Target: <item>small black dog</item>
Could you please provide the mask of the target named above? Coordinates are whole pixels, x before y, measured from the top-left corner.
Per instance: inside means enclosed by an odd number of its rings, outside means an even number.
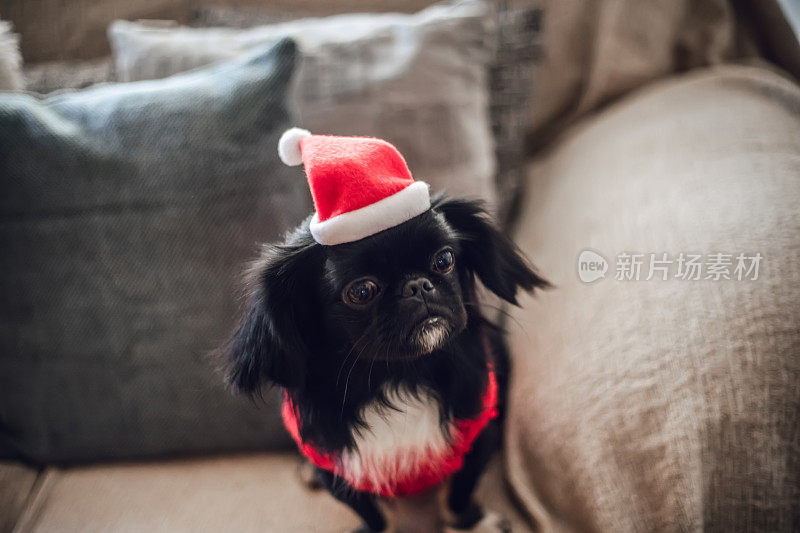
[[[484,513],[472,500],[472,492],[499,438],[499,417],[507,374],[507,358],[500,332],[481,315],[476,297],[476,278],[499,297],[515,305],[517,291],[547,286],[508,239],[495,228],[478,202],[441,197],[432,199],[430,209],[398,225],[362,239],[332,246],[319,245],[312,236],[308,219],[280,244],[267,246],[254,267],[247,312],[225,349],[231,383],[244,394],[258,394],[264,384],[276,384],[282,389],[284,420],[304,453],[317,465],[318,479],[336,498],[350,506],[364,521],[363,531],[383,531],[387,523],[376,502],[376,495],[408,494],[446,476],[451,478],[447,504],[455,519],[454,527],[468,529],[482,520]],[[467,439],[463,434],[477,428],[477,434]],[[501,391],[489,398],[495,382]],[[480,419],[483,424],[470,426],[468,422]],[[463,449],[453,451],[458,439]]]

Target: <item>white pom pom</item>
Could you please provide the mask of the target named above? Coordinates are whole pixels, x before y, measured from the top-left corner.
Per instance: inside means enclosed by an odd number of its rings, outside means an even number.
[[[302,164],[302,156],[300,148],[300,140],[306,137],[311,136],[310,132],[304,129],[294,127],[285,131],[280,138],[278,148],[279,156],[283,163],[289,166],[296,166]]]

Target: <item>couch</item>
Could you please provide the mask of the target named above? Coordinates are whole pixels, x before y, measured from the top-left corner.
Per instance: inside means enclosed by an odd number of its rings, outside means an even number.
[[[533,89],[540,98],[528,115],[530,160],[511,230],[517,243],[554,285],[553,289],[524,299],[506,318],[514,370],[503,452],[495,458],[479,489],[479,500],[509,517],[516,531],[791,531],[800,527],[800,215],[800,52],[787,24],[769,4],[713,2],[663,4],[655,12],[633,2],[604,1],[585,6],[552,2],[545,14],[545,51]],[[0,466],[0,531],[343,531],[358,524],[352,513],[303,481],[301,460],[290,451],[60,466],[6,462]],[[729,278],[676,279],[678,256],[730,254]],[[608,263],[603,277],[583,282],[579,255],[587,249]],[[760,269],[737,280],[733,268],[737,254],[761,255]],[[636,279],[619,266],[638,253],[645,261]],[[668,280],[646,268],[654,259],[669,260]]]

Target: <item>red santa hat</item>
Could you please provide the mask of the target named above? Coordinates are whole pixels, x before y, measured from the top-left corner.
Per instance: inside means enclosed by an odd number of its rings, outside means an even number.
[[[324,245],[333,245],[356,241],[400,224],[430,209],[429,188],[427,184],[413,179],[403,157],[394,146],[377,138],[312,135],[309,131],[292,127],[281,136],[278,149],[281,160],[290,166],[304,165],[316,210],[310,225],[310,231],[317,242]]]

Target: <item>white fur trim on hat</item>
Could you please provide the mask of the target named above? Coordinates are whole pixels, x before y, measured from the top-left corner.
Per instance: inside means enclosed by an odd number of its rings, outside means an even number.
[[[300,128],[294,127],[285,131],[281,136],[279,140],[278,149],[279,156],[283,163],[289,166],[296,166],[302,164],[302,156],[300,148],[300,140],[311,135],[310,131]]]
[[[334,245],[356,241],[403,223],[424,212],[430,208],[430,196],[428,183],[416,181],[405,188],[392,195],[359,209],[332,217],[324,221],[319,221],[317,212],[314,214],[310,223],[310,230],[315,241],[324,245]]]

